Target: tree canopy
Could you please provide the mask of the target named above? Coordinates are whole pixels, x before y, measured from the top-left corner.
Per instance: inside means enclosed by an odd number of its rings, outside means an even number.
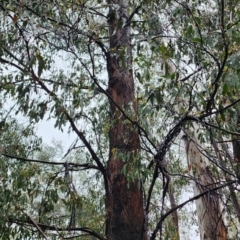
[[[1,210],[0,229],[1,239],[105,239],[110,240],[129,239],[192,239],[196,228],[201,239],[225,240],[239,238],[240,205],[239,201],[240,161],[240,104],[239,88],[240,84],[240,32],[240,6],[238,1],[172,0],[161,1],[115,0],[83,0],[27,1],[3,0],[0,4],[0,71],[0,107],[1,154],[0,167]],[[74,134],[76,139],[67,150],[57,139],[52,146],[46,146],[36,134],[35,128],[39,122],[54,119],[56,129]],[[217,233],[212,236],[206,227],[208,221],[213,222]],[[207,221],[206,211],[210,214]]]

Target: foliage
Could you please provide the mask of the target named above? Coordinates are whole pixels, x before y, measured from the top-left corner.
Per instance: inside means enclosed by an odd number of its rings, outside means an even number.
[[[1,116],[0,123],[1,130],[2,158],[0,165],[1,177],[1,192],[0,208],[3,215],[1,229],[1,239],[29,239],[50,236],[54,239],[72,237],[83,239],[99,238],[103,240],[107,211],[104,206],[106,196],[103,173],[108,166],[109,150],[109,132],[115,123],[110,117],[110,101],[108,75],[111,70],[106,65],[109,56],[115,56],[121,59],[121,69],[131,69],[135,83],[135,101],[122,109],[119,105],[119,116],[124,115],[126,123],[139,133],[142,148],[134,158],[115,149],[113,154],[119,154],[124,163],[123,172],[129,182],[137,181],[143,190],[145,209],[148,215],[148,235],[155,240],[155,233],[159,231],[162,236],[174,239],[173,227],[170,223],[171,207],[167,195],[170,184],[178,205],[187,200],[183,197],[188,191],[191,180],[183,152],[183,139],[184,129],[193,127],[193,121],[199,125],[198,138],[203,145],[202,151],[212,163],[211,169],[219,187],[224,189],[222,199],[224,211],[230,215],[227,223],[233,239],[239,236],[237,228],[239,216],[230,197],[232,193],[226,186],[233,184],[234,192],[238,191],[238,160],[232,158],[231,141],[239,139],[239,131],[236,121],[239,110],[239,87],[240,7],[238,1],[172,1],[124,1],[129,3],[129,17],[124,26],[121,21],[117,21],[117,29],[125,29],[131,25],[132,66],[128,66],[129,58],[128,49],[123,46],[115,49],[108,47],[112,37],[109,33],[109,23],[113,16],[109,16],[109,8],[114,9],[118,15],[118,1],[79,0],[75,1],[64,0],[48,1],[25,1],[5,0],[0,3],[1,20],[0,53],[1,70],[0,87],[2,98],[8,101],[1,104],[2,109],[7,109],[9,113]],[[40,139],[32,139],[35,132],[23,130],[11,117],[15,114],[23,118],[32,128],[45,118],[54,119],[56,128],[62,131],[66,129],[77,136],[78,140],[66,153],[58,146],[42,148],[39,153]],[[180,212],[180,224],[184,225],[185,214]],[[131,109],[137,105],[137,120]],[[62,156],[56,159],[55,151]],[[36,230],[37,225],[44,231]],[[182,237],[185,230],[180,231]],[[215,142],[218,148],[212,146]]]

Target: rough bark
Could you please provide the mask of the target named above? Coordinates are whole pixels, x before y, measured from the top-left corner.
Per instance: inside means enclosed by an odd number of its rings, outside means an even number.
[[[187,159],[188,161],[188,167],[191,174],[195,179],[194,183],[193,181],[194,194],[197,195],[209,189],[209,194],[207,194],[195,201],[197,210],[198,220],[200,235],[201,240],[227,240],[227,232],[223,220],[221,207],[220,200],[220,195],[216,192],[211,191],[212,188],[216,187],[216,184],[213,178],[208,160],[201,152],[201,146],[198,140],[197,141],[196,132],[193,137],[191,131],[188,131],[190,137],[185,137]],[[194,124],[195,130],[198,127]]]
[[[107,168],[108,178],[108,186],[106,198],[107,217],[106,234],[108,240],[141,240],[147,239],[146,231],[144,225],[143,195],[138,180],[128,182],[127,175],[122,172],[124,165],[130,175],[132,161],[137,161],[138,153],[140,146],[138,133],[132,123],[127,120],[122,111],[124,111],[132,120],[136,119],[136,108],[134,102],[134,83],[132,69],[130,27],[128,23],[128,1],[122,0],[120,1],[108,1],[109,7],[108,21],[109,25],[110,43],[110,48],[107,61],[107,67],[109,79],[108,86],[108,90],[110,106],[111,127],[109,132],[110,140],[110,146],[109,159]]]

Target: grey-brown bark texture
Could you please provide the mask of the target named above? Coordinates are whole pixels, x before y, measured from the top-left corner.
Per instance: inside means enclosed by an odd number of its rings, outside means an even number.
[[[120,1],[108,1],[110,10],[108,17],[110,41],[110,48],[107,61],[107,67],[109,79],[108,86],[108,92],[110,96],[110,106],[111,128],[109,133],[110,137],[110,146],[109,159],[107,168],[108,180],[108,186],[106,198],[107,216],[106,234],[108,240],[136,240],[147,239],[146,235],[146,231],[144,227],[144,215],[142,191],[140,185],[137,181],[129,182],[126,176],[122,172],[124,165],[130,170],[130,162],[137,158],[138,151],[140,147],[139,137],[137,132],[132,123],[128,122],[119,108],[128,113],[133,120],[136,119],[136,109],[134,99],[134,82],[131,68],[132,66],[130,27],[128,23],[128,1],[122,0]]]

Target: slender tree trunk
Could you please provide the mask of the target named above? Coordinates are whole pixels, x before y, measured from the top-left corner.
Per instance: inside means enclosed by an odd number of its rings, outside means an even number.
[[[227,240],[227,232],[223,221],[220,200],[220,195],[216,192],[211,191],[212,188],[216,187],[216,185],[210,170],[209,165],[208,159],[201,153],[201,145],[197,139],[196,134],[192,138],[187,137],[185,138],[187,158],[188,162],[188,167],[191,174],[194,177],[195,181],[193,184],[194,194],[197,195],[209,189],[209,194],[207,194],[195,201],[197,210],[198,220],[200,235],[201,240]],[[189,136],[191,136],[190,130],[189,132]],[[193,127],[197,127],[196,125]]]
[[[134,82],[132,72],[132,58],[131,47],[130,26],[128,23],[128,0],[117,0],[115,1],[108,1],[110,10],[108,17],[110,40],[110,48],[107,60],[107,67],[109,79],[108,86],[108,92],[110,96],[110,108],[111,126],[109,134],[110,136],[110,148],[109,159],[107,168],[108,178],[108,186],[106,198],[107,217],[106,234],[108,240],[143,240],[148,238],[144,226],[143,196],[140,184],[137,180],[128,181],[127,174],[130,174],[132,161],[138,161],[138,152],[140,145],[138,133],[131,122],[129,122],[119,108],[121,108],[132,120],[136,119],[136,108],[134,102]],[[127,173],[123,174],[123,168],[126,168]]]
[[[171,214],[172,216],[173,224],[175,229],[175,233],[174,237],[176,238],[173,238],[177,240],[181,239],[178,237],[180,236],[179,231],[178,216],[177,210],[175,211]],[[169,188],[168,191],[169,198],[170,202],[171,208],[175,208],[177,206],[173,192],[171,188]]]
[[[234,137],[238,139],[239,140],[234,140],[233,143],[233,151],[235,167],[234,168],[236,175],[239,181],[240,181],[240,145],[239,136]],[[237,121],[238,132],[240,132],[240,112],[238,112]]]

